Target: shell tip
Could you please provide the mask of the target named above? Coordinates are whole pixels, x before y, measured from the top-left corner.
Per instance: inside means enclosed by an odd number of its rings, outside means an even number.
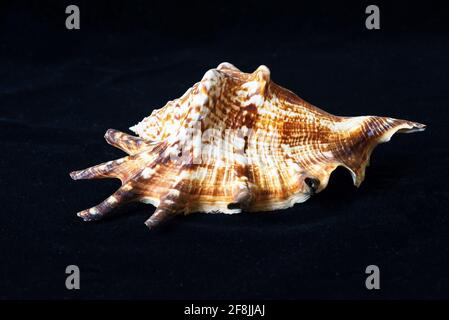
[[[77,180],[77,171],[73,171],[68,174],[70,175],[71,179],[76,180]]]
[[[424,124],[419,123],[415,122],[413,122],[412,125],[413,126],[412,130],[414,130],[413,132],[423,131],[425,130],[427,126]]]
[[[144,222],[144,223],[149,230],[153,230],[155,227],[155,225],[152,220],[151,222],[149,218],[148,220]]]

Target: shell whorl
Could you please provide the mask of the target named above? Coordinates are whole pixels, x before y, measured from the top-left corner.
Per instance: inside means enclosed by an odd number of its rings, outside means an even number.
[[[79,216],[86,220],[99,219],[123,202],[138,201],[154,204],[158,208],[146,223],[151,228],[178,214],[194,212],[212,212],[237,213],[243,211],[262,211],[283,209],[304,201],[327,186],[330,174],[340,165],[350,170],[356,187],[362,183],[370,155],[377,144],[388,141],[395,132],[424,131],[425,125],[409,121],[377,116],[349,117],[334,116],[308,103],[289,91],[271,81],[269,68],[262,66],[252,73],[243,73],[230,63],[222,63],[217,68],[207,71],[203,78],[179,98],[171,101],[131,128],[137,137],[110,129],[105,136],[108,143],[128,153],[127,157],[105,163],[83,170],[71,173],[72,179],[119,178],[123,185],[110,197],[97,206],[80,212]]]

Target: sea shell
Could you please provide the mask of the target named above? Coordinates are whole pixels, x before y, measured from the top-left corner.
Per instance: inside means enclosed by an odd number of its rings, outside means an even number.
[[[423,131],[426,125],[409,121],[377,116],[343,117],[334,116],[306,102],[288,90],[271,81],[269,68],[262,65],[254,73],[243,73],[230,63],[222,63],[217,68],[207,71],[201,81],[188,90],[182,97],[169,102],[136,125],[130,128],[138,137],[110,129],[106,133],[105,138],[108,143],[126,152],[129,156],[69,174],[74,179],[119,178],[123,185],[111,196],[95,207],[79,212],[78,216],[87,221],[101,218],[123,203],[138,201],[152,204],[158,208],[145,223],[150,229],[178,214],[187,214],[193,212],[214,212],[231,213],[279,210],[307,200],[312,195],[321,191],[327,186],[330,174],[338,165],[350,170],[355,186],[359,186],[363,180],[371,153],[377,144],[388,141],[395,132]]]

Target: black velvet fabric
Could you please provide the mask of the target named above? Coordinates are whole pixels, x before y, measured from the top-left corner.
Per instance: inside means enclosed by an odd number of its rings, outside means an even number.
[[[1,2],[0,9],[0,143],[1,151],[0,298],[40,299],[44,298],[197,299],[398,298],[449,298],[448,169],[449,37],[444,4],[427,2],[417,7],[407,3],[381,4],[381,30],[370,31],[365,28],[365,7],[372,3],[305,3],[217,2],[77,1],[81,11],[81,29],[68,31],[65,27],[67,1]],[[375,150],[363,184],[356,189],[346,169],[338,169],[332,175],[327,189],[306,202],[280,212],[231,215],[195,214],[174,219],[166,227],[150,232],[143,223],[155,210],[151,205],[129,205],[111,217],[95,223],[83,223],[75,213],[97,204],[115,191],[119,184],[116,180],[71,181],[68,172],[121,157],[124,153],[106,144],[103,137],[108,127],[124,131],[169,100],[179,97],[207,71],[226,60],[249,73],[263,63],[269,67],[274,81],[328,112],[339,115],[383,115],[420,122],[429,126],[425,132],[407,135],[398,134]],[[65,289],[65,267],[74,264],[81,270],[81,290]],[[365,289],[365,268],[372,264],[379,266],[381,290]]]

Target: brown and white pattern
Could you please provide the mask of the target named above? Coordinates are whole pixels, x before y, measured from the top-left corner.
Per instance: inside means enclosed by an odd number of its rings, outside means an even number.
[[[130,128],[137,136],[130,135],[110,129],[106,133],[105,138],[108,143],[126,152],[129,156],[69,174],[74,179],[119,178],[123,184],[115,193],[98,205],[77,214],[86,221],[100,219],[121,204],[136,201],[152,204],[158,208],[145,223],[150,229],[176,215],[194,212],[215,212],[232,213],[276,210],[287,208],[304,201],[327,186],[330,174],[340,165],[349,170],[357,187],[362,183],[371,152],[377,144],[388,141],[395,132],[423,131],[426,125],[409,121],[377,116],[349,117],[337,117],[319,109],[271,81],[269,68],[261,66],[253,73],[243,73],[230,63],[222,63],[217,68],[207,71],[203,78],[179,98],[169,102],[136,125]]]

